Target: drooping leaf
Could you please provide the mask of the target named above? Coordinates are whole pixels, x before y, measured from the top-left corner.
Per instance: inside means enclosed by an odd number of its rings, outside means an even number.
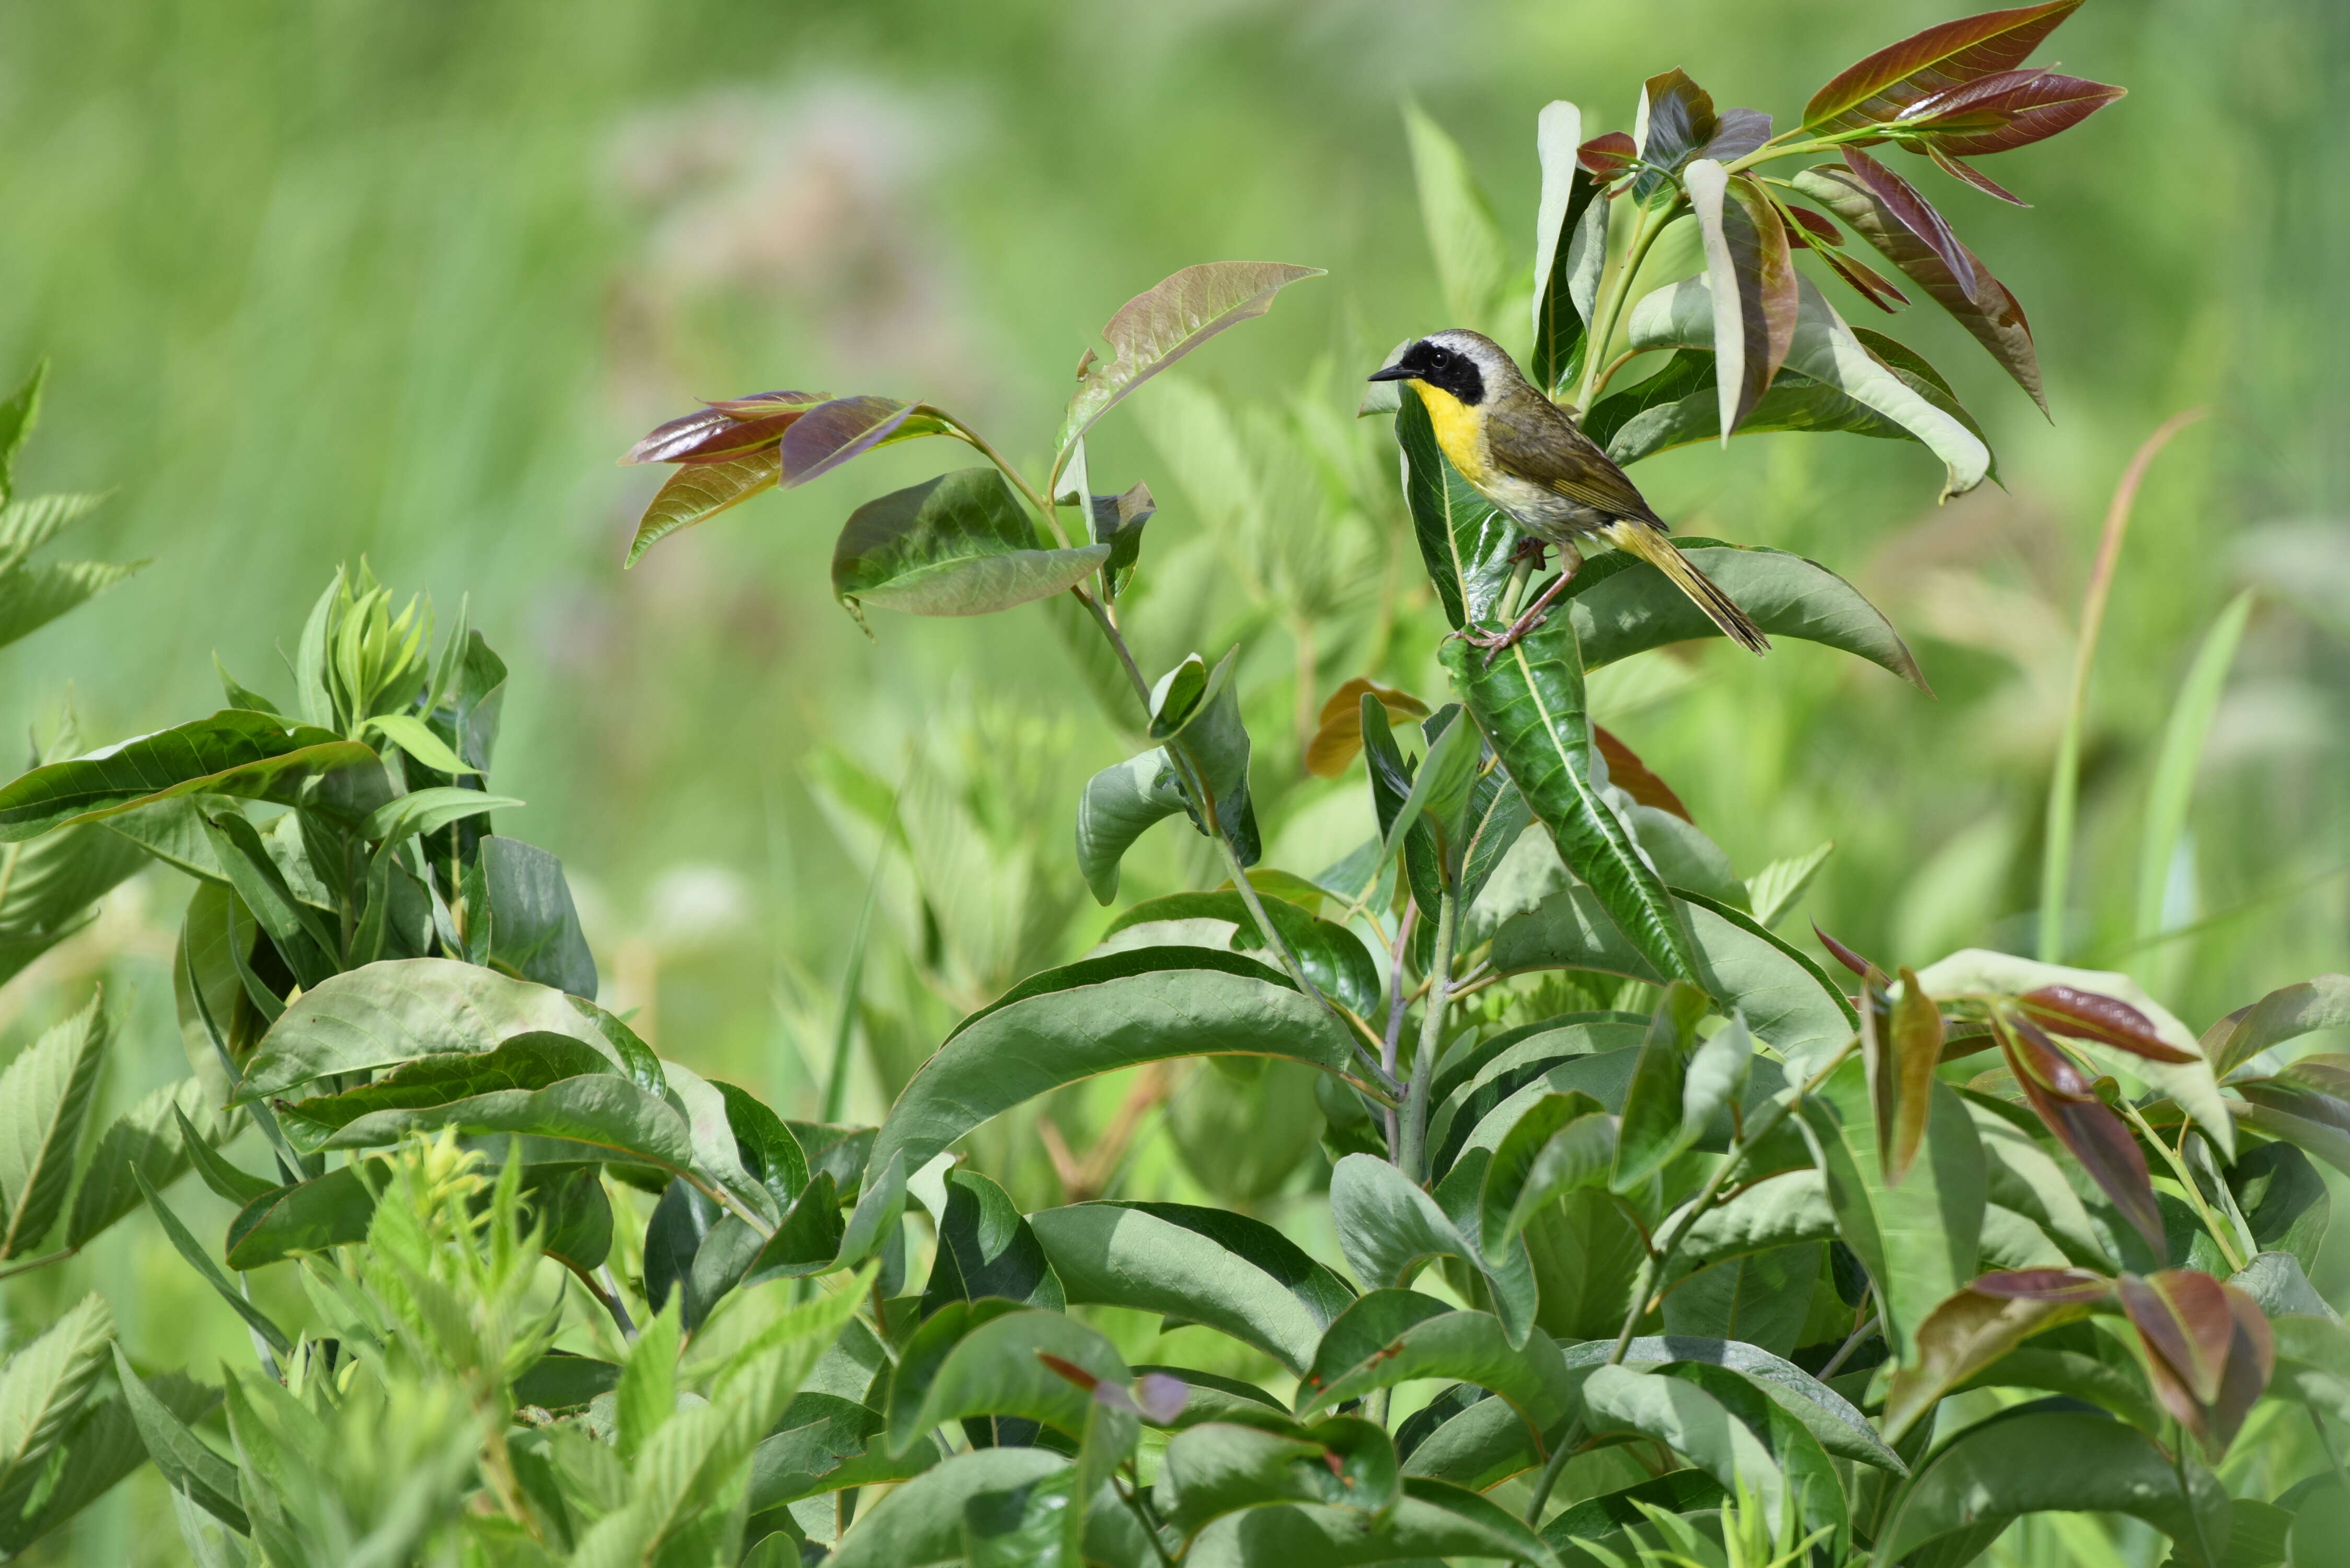
[[[1267,1224],[1224,1210],[1164,1203],[1091,1202],[1037,1212],[1028,1220],[1072,1303],[1121,1306],[1204,1324],[1263,1350],[1294,1372],[1304,1372],[1324,1331],[1354,1298],[1343,1282]]]
[[[95,995],[82,1011],[53,1027],[16,1056],[0,1075],[0,1258],[17,1257],[36,1247],[53,1228],[69,1192],[80,1141],[91,1112],[111,1023],[101,1011],[101,999]]]
[[[1183,811],[1185,804],[1173,764],[1163,747],[1156,747],[1094,774],[1080,795],[1076,818],[1076,852],[1078,866],[1097,902],[1107,906],[1117,898],[1121,857],[1145,830],[1161,819]]]
[[[619,461],[621,465],[674,462],[707,462],[722,460],[758,447],[773,445],[800,413],[828,400],[823,393],[792,390],[776,390],[709,403],[701,410],[664,422],[638,441]]]
[[[1120,307],[1101,332],[1115,356],[1103,363],[1088,354],[1055,444],[1066,452],[1099,417],[1142,383],[1227,327],[1267,312],[1277,291],[1294,282],[1322,275],[1322,269],[1266,263],[1228,262],[1196,265],[1180,270]]]
[[[1375,964],[1361,940],[1349,928],[1314,917],[1285,899],[1260,894],[1260,901],[1282,938],[1319,989],[1367,1018],[1377,1009],[1383,993]],[[1235,927],[1234,950],[1262,954],[1264,945],[1244,900],[1236,890],[1171,895],[1142,902],[1123,912],[1102,932],[1105,940],[1135,925],[1172,920],[1201,919],[1232,922]]]
[[[981,467],[959,470],[868,503],[853,513],[838,541],[832,565],[833,593],[861,622],[867,603],[922,616],[987,615],[1059,592],[1081,581],[1107,562],[1112,547],[1105,543],[1065,549],[1039,549],[1035,525],[997,470]]]
[[[223,1252],[229,1268],[243,1272],[280,1261],[296,1251],[315,1251],[365,1240],[375,1208],[375,1194],[358,1166],[350,1164],[307,1181],[275,1189],[253,1200],[232,1220]]]
[[[1489,1313],[1449,1310],[1440,1301],[1408,1290],[1380,1289],[1363,1295],[1327,1328],[1297,1392],[1301,1411],[1334,1407],[1379,1388],[1421,1378],[1453,1378],[1492,1390],[1516,1409],[1537,1439],[1566,1419],[1572,1395],[1565,1366],[1548,1337],[1538,1333],[1513,1345],[1500,1320]]]
[[[504,836],[483,835],[476,846],[476,857],[464,875],[469,958],[575,996],[592,999],[598,991],[598,976],[559,858],[538,847]]]
[[[2166,1269],[2144,1279],[2126,1273],[2115,1282],[2114,1290],[2147,1350],[2149,1381],[2163,1405],[2201,1444],[2215,1461],[2226,1452],[2256,1400],[2268,1386],[2276,1355],[2268,1319],[2248,1293],[2193,1269]]]
[[[173,1410],[137,1375],[118,1345],[112,1349],[123,1398],[147,1451],[174,1492],[185,1497],[241,1534],[252,1528],[240,1501],[237,1468],[231,1460],[222,1458],[191,1430],[187,1423],[194,1417]]]
[[[2167,1252],[2162,1222],[2144,1155],[2121,1118],[2102,1103],[2091,1080],[2032,1023],[2001,1013],[1993,1021],[2009,1066],[2032,1109],[2160,1257]]]
[[[68,1247],[78,1248],[139,1207],[143,1199],[130,1172],[134,1167],[160,1189],[188,1168],[190,1148],[224,1138],[229,1125],[209,1105],[202,1081],[193,1076],[158,1087],[120,1116],[98,1139],[74,1198],[65,1238]],[[183,1134],[192,1127],[197,1144],[184,1145]]]
[[[2040,4],[1981,14],[1939,24],[1868,56],[1832,78],[1806,105],[1803,122],[1806,130],[1856,130],[1897,119],[1912,104],[1951,87],[2015,67],[2080,5],[2080,0],[2043,0]]]
[[[1750,429],[1851,430],[1868,434],[1906,436],[1929,448],[1946,465],[1945,498],[1970,490],[1991,473],[1991,454],[1981,436],[1948,392],[1914,371],[1906,377],[1870,349],[1806,279],[1794,275],[1793,318],[1780,379],[1752,405]],[[1719,432],[1720,395],[1713,365],[1689,358],[1678,380],[1660,375],[1603,402],[1593,411],[1593,432],[1621,463]],[[1711,349],[1715,344],[1719,315],[1711,277],[1700,275],[1646,295],[1632,309],[1627,326],[1633,345],[1647,348]]]
[[[2176,1470],[2170,1459],[2146,1435],[2101,1415],[2024,1407],[1978,1423],[1939,1448],[1896,1499],[1877,1538],[1875,1563],[1889,1568],[1929,1542],[1964,1528],[1999,1523],[2041,1511],[2091,1511],[2128,1514],[2145,1521],[2179,1543],[2225,1539],[2228,1494],[2209,1472],[2185,1459]]]
[[[288,803],[307,780],[339,768],[377,766],[376,754],[368,747],[307,726],[286,726],[281,720],[244,710],[225,710],[209,718],[127,741],[88,756],[36,768],[0,789],[0,841],[19,842],[70,822],[104,818],[151,802],[195,793],[244,796]]]
[[[1682,1148],[1684,1084],[1695,1027],[1709,1009],[1705,992],[1686,981],[1669,981],[1644,1037],[1622,1105],[1616,1141],[1616,1163],[1610,1178],[1611,1188],[1621,1195],[1642,1185]]]
[[[945,1422],[978,1416],[1011,1416],[1041,1423],[1074,1438],[1084,1438],[1092,1412],[1102,1410],[1123,1432],[1128,1446],[1139,1432],[1133,1412],[1100,1405],[1087,1389],[1052,1368],[1045,1355],[1074,1366],[1098,1381],[1122,1386],[1133,1381],[1129,1368],[1101,1334],[1060,1313],[1019,1308],[1010,1302],[950,1302],[924,1321],[903,1349],[889,1384],[886,1401],[892,1452],[907,1452],[916,1438]]]
[[[1511,576],[1518,533],[1513,521],[1467,483],[1441,455],[1426,407],[1415,397],[1403,399],[1395,415],[1404,493],[1421,555],[1447,619],[1455,630],[1488,620]]]
[[[2045,399],[2029,323],[2014,296],[1962,243],[1951,241],[1967,268],[1971,288],[1945,263],[1929,242],[1917,234],[1849,168],[1824,164],[1798,173],[1793,181],[1799,191],[1826,207],[1919,286],[1969,330],[2045,411]]]
[[[1480,1276],[1512,1345],[1523,1345],[1532,1331],[1536,1292],[1531,1263],[1522,1242],[1513,1242],[1499,1260],[1489,1260],[1438,1199],[1416,1186],[1393,1166],[1371,1156],[1353,1153],[1339,1160],[1331,1179],[1331,1213],[1340,1244],[1359,1280],[1372,1288],[1401,1288],[1424,1262],[1440,1258],[1455,1258]],[[1461,1183],[1463,1216],[1473,1225],[1482,1171],[1479,1168],[1476,1180]]]
[[[1001,1186],[974,1171],[955,1170],[946,1173],[946,1210],[937,1218],[939,1242],[931,1277],[921,1301],[926,1313],[951,1301],[997,1297],[1057,1312],[1067,1305],[1064,1287],[1030,1224]]]
[[[1683,178],[1702,236],[1712,308],[1720,430],[1725,443],[1772,384],[1788,355],[1797,324],[1797,280],[1787,239],[1777,208],[1751,178],[1727,176],[1721,163],[1700,157],[1688,166]]]
[[[640,519],[622,565],[631,568],[653,545],[672,533],[698,524],[776,485],[782,473],[778,450],[770,446],[718,462],[691,464],[681,467],[663,483]]]
[[[915,1168],[974,1127],[1046,1090],[1113,1069],[1184,1055],[1231,1054],[1292,1057],[1339,1072],[1350,1063],[1349,1035],[1330,1012],[1299,992],[1276,972],[1239,955],[1193,948],[1148,948],[1086,961],[1032,977],[958,1026],[901,1093],[874,1143],[867,1168],[876,1172],[895,1157]]]
[[[268,1315],[252,1303],[230,1282],[202,1245],[164,1202],[142,1172],[133,1166],[132,1174],[157,1220],[180,1255],[276,1354],[282,1356],[291,1354],[292,1341]]]
[[[1711,1395],[1690,1382],[1617,1366],[1602,1366],[1593,1370],[1582,1386],[1586,1419],[1593,1431],[1627,1430],[1652,1438],[1712,1476],[1727,1491],[1750,1490],[1762,1505],[1775,1532],[1787,1503],[1786,1481],[1770,1450]]]
[[[1637,1368],[1693,1362],[1727,1368],[1739,1376],[1804,1425],[1828,1453],[1899,1475],[1908,1468],[1856,1407],[1840,1395],[1792,1363],[1752,1345],[1693,1336],[1638,1336],[1627,1345],[1623,1366]],[[1572,1346],[1563,1354],[1571,1370],[1602,1365],[1613,1352],[1612,1339]]]
[[[1616,1123],[1590,1096],[1579,1093],[1544,1096],[1515,1123],[1498,1146],[1482,1179],[1480,1205],[1480,1246],[1488,1258],[1500,1255],[1542,1209],[1567,1191],[1606,1184],[1616,1159]]]
[[[2230,1014],[2210,1032],[2219,1038],[2206,1040],[2201,1047],[2216,1075],[2225,1076],[2264,1050],[2317,1030],[2350,1025],[2350,976],[2327,974],[2272,991],[2249,1008]]]
[[[1460,640],[1446,643],[1442,655],[1475,720],[1534,815],[1551,834],[1562,858],[1594,893],[1638,953],[1666,978],[1693,979],[1696,955],[1663,885],[1592,783],[1589,726],[1577,637],[1570,617],[1554,617],[1487,666],[1482,652]]]
[[[1887,1387],[1883,1420],[1887,1438],[1897,1442],[1947,1393],[2009,1355],[2028,1336],[2083,1316],[2110,1292],[2110,1282],[2078,1271],[2035,1271],[2026,1273],[1992,1276],[1944,1300],[1927,1315],[1917,1330],[1918,1359],[1895,1373]]]
[[[1342,683],[1320,711],[1316,729],[1308,744],[1305,759],[1307,771],[1318,777],[1337,777],[1345,773],[1363,746],[1360,701],[1367,693],[1378,699],[1391,723],[1427,716],[1427,703],[1407,692],[1357,677]]]
[[[324,1141],[328,1148],[363,1148],[394,1144],[411,1132],[450,1127],[472,1135],[509,1134],[561,1140],[579,1147],[566,1158],[629,1161],[681,1173],[698,1169],[689,1127],[673,1108],[626,1079],[610,1074],[568,1077],[541,1089],[498,1089],[436,1105],[371,1111],[354,1118]]]
[[[456,822],[467,820],[494,811],[522,806],[524,801],[463,787],[435,786],[398,796],[370,814],[359,827],[361,836],[371,842],[396,844],[409,837],[433,833]]]
[[[1383,1428],[1358,1417],[1338,1417],[1278,1432],[1253,1425],[1210,1423],[1189,1427],[1169,1443],[1155,1490],[1159,1512],[1178,1536],[1190,1538],[1215,1520],[1255,1506],[1295,1501],[1359,1511],[1379,1521],[1388,1516],[1399,1498],[1400,1481],[1395,1448]]]
[[[903,403],[886,397],[862,395],[836,399],[809,409],[785,430],[777,447],[781,487],[791,488],[807,483],[881,445],[924,435],[942,433],[947,424],[927,405]]]
[[[1721,127],[1711,96],[1678,68],[1649,78],[1644,84],[1638,115],[1638,150],[1641,161],[1647,166],[1636,179],[1630,192],[1636,202],[1645,203],[1667,184],[1667,179],[1709,146]]]

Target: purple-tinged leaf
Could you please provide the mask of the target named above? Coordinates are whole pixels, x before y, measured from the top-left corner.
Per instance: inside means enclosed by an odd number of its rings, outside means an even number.
[[[2144,1154],[2122,1119],[2100,1100],[2093,1083],[2033,1023],[2002,1011],[1994,1015],[2008,1064],[2032,1109],[2159,1256],[2166,1251],[2165,1233]]]
[[[1825,931],[1814,921],[1813,927],[1816,939],[1844,968],[1865,979],[1874,979],[1881,984],[1887,978],[1883,971]]]
[[[1727,176],[1721,165],[1708,157],[1690,161],[1683,179],[1701,232],[1712,303],[1720,427],[1724,443],[1770,386],[1786,358],[1797,325],[1798,292],[1786,234],[1776,207],[1752,179]]]
[[[2126,1273],[2116,1283],[2120,1301],[2147,1350],[2149,1379],[2161,1404],[2216,1458],[2226,1450],[2255,1400],[2265,1388],[2273,1367],[2274,1347],[2269,1326],[2257,1303],[2241,1291],[2197,1270],[2167,1269],[2143,1279]]]
[[[1887,1439],[1898,1442],[1945,1394],[1999,1360],[2031,1334],[2078,1319],[2111,1292],[2111,1282],[2074,1271],[2032,1271],[2064,1278],[2064,1282],[2047,1288],[1985,1288],[2018,1276],[1990,1275],[1944,1300],[1918,1326],[1916,1357],[1895,1373],[1887,1388],[1881,1428]]]
[[[827,400],[821,394],[793,391],[772,391],[742,399],[708,402],[703,409],[658,426],[619,459],[623,465],[691,461],[721,461],[763,444],[771,444],[801,411]]]
[[[1900,117],[1904,129],[1930,138],[1930,144],[1956,156],[1981,156],[2019,148],[2063,132],[2126,94],[2126,88],[2043,70],[2010,70],[1958,84],[1910,105]]]
[[[706,408],[658,425],[618,460],[621,465],[671,462],[700,447],[714,436],[740,422],[720,410]]]
[[[1625,171],[1638,157],[1638,148],[1627,132],[1612,131],[1586,140],[1577,150],[1577,160],[1584,168],[1602,182],[1612,180]]]
[[[834,400],[806,410],[784,434],[779,449],[782,488],[790,488],[811,481],[884,442],[913,416],[918,406],[879,396],[864,395]]]
[[[1884,208],[1939,259],[1969,302],[1977,302],[1979,286],[1969,253],[1937,210],[1914,187],[1885,165],[1855,148],[1846,147],[1842,153],[1846,165]]]
[[[1799,237],[1794,230],[1790,231],[1791,243],[1798,240],[1808,246],[1814,239],[1833,247],[1841,247],[1845,242],[1841,233],[1828,218],[1808,208],[1782,202],[1782,213],[1793,220],[1796,229],[1804,232]]]
[[[1997,199],[2021,208],[2029,208],[2033,204],[2021,199],[1977,170],[1953,157],[1939,144],[1928,142],[1923,149],[1936,164],[1947,173]]]
[[[1976,284],[1972,295],[1960,287],[1958,280],[1931,247],[1915,234],[1850,169],[1823,164],[1797,174],[1793,182],[1804,193],[1819,202],[1920,286],[1977,338],[2045,411],[2046,403],[2029,324],[2019,303],[1970,251],[1960,246]]]
[[[1700,155],[1720,161],[1727,162],[1756,151],[1771,139],[1772,117],[1766,112],[1747,109],[1732,108],[1720,112],[1717,130],[1700,151]]]
[[[1996,1272],[1979,1277],[1970,1288],[1977,1293],[2002,1299],[2093,1305],[2106,1300],[2113,1292],[2114,1281],[2088,1271],[2071,1268],[2042,1268]]]
[[[804,410],[831,400],[828,393],[788,389],[776,389],[736,399],[707,401],[706,407],[741,418],[758,418],[789,409]]]
[[[1887,279],[1848,255],[1814,246],[1814,252],[1841,278],[1866,300],[1889,315],[1910,303],[1909,298]]]
[[[1276,294],[1290,284],[1324,274],[1324,269],[1273,263],[1223,262],[1196,265],[1180,270],[1123,305],[1104,327],[1102,337],[1115,352],[1109,362],[1086,356],[1055,444],[1065,454],[1098,418],[1142,383],[1228,327],[1267,312]]]
[[[1885,1172],[1888,1184],[1898,1186],[1925,1144],[1933,1088],[1944,1043],[1943,1024],[1933,999],[1925,992],[1914,971],[1905,967],[1899,971],[1904,992],[1892,1005],[1890,1025],[1892,1071],[1898,1086]]]
[[[2199,1061],[2199,1055],[2165,1042],[2152,1021],[2126,1002],[2061,984],[2043,987],[2023,994],[2019,1000],[2025,1012],[2037,1022],[2061,1034],[2113,1045],[2150,1060],[2177,1064]]]
[[[632,566],[652,545],[670,534],[695,524],[776,484],[780,470],[777,452],[770,447],[723,463],[684,465],[663,484],[641,518],[623,566]]]
[[[1804,123],[1806,129],[1858,129],[1888,121],[1915,101],[1953,85],[2018,67],[2038,44],[2076,8],[2082,0],[2046,0],[2043,4],[1988,13],[1939,24],[1872,54],[1839,74],[1815,94],[1805,108]]]
[[[1636,201],[1646,201],[1711,141],[1721,127],[1711,96],[1679,68],[1648,78],[1643,88],[1643,130],[1638,145],[1639,158],[1646,167],[1635,181],[1631,193]]]
[[[712,432],[692,450],[671,460],[683,463],[705,463],[725,462],[763,447],[777,443],[805,410],[792,410],[755,419],[743,420]]]

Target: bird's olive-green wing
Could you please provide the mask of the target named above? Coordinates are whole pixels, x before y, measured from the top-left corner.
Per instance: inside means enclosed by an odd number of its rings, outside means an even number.
[[[1566,414],[1532,389],[1492,410],[1486,422],[1489,449],[1496,465],[1512,475],[1545,486],[1575,501],[1612,516],[1649,519],[1655,516],[1636,486],[1615,462],[1580,431]]]

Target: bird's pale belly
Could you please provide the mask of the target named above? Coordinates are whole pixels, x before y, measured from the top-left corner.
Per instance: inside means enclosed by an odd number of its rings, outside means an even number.
[[[1524,532],[1555,543],[1563,543],[1574,536],[1587,536],[1605,529],[1612,520],[1609,515],[1544,486],[1495,469],[1471,482],[1481,493],[1513,518]]]

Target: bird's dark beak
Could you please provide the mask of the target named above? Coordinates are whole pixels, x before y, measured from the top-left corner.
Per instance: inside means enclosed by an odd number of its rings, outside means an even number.
[[[1415,372],[1399,364],[1381,368],[1366,379],[1369,381],[1396,381],[1414,379]]]

